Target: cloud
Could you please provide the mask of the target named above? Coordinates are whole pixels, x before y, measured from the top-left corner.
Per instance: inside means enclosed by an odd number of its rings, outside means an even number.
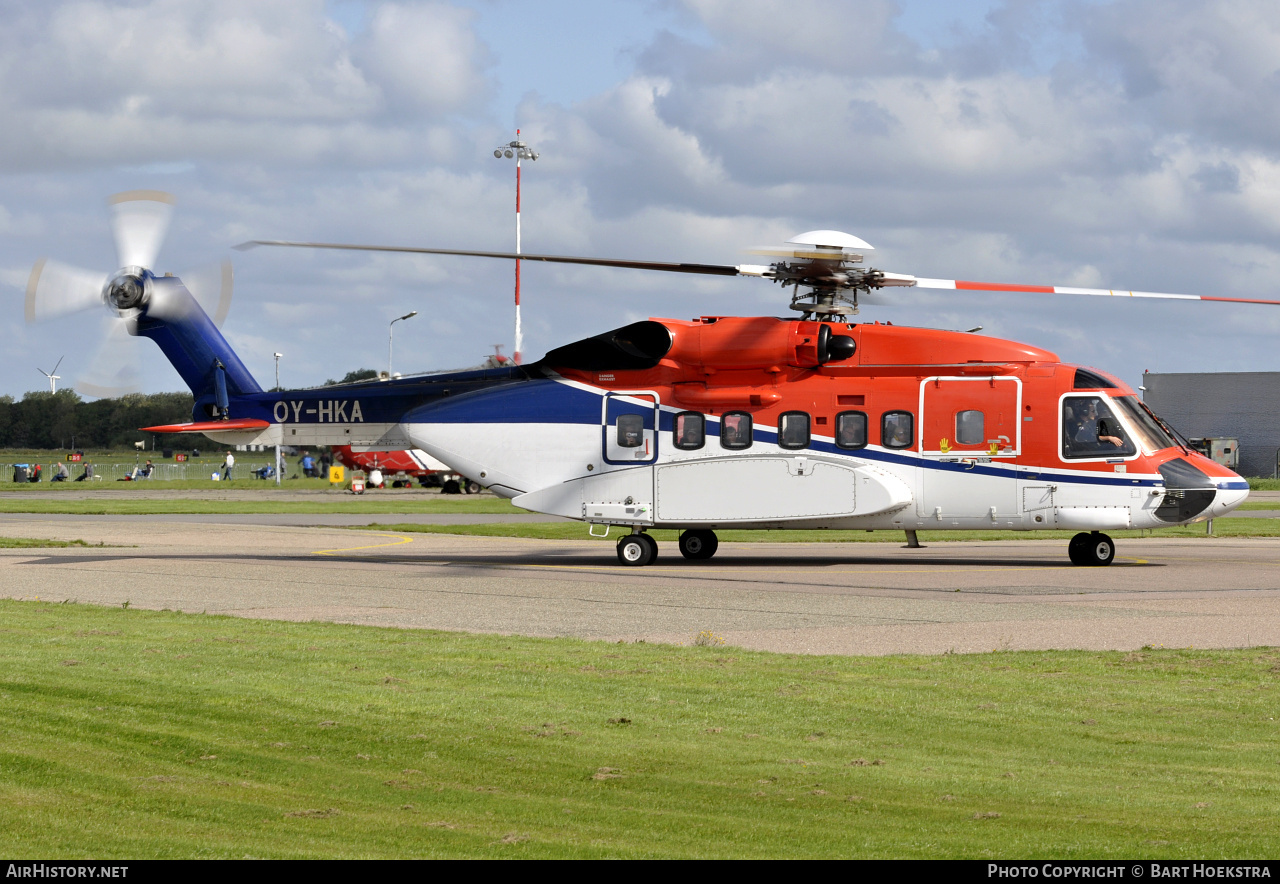
[[[542,157],[523,166],[524,246],[527,251],[715,263],[755,262],[742,250],[815,228],[842,229],[871,241],[873,266],[925,276],[1265,297],[1280,289],[1280,161],[1274,112],[1280,14],[1262,2],[1008,0],[980,22],[930,46],[904,32],[894,3],[690,0],[680,5],[699,38],[660,33],[633,55],[634,64],[578,102],[531,93],[520,107],[521,126]],[[246,238],[284,238],[505,250],[514,246],[512,163],[491,158],[492,145],[510,139],[491,102],[505,59],[484,37],[483,14],[442,3],[369,3],[367,26],[352,34],[327,19],[323,2],[8,3],[0,43],[0,160],[11,174],[0,182],[0,295],[15,304],[32,261],[41,254],[106,270],[114,259],[102,198],[115,190],[158,185],[179,194],[178,211],[162,258],[177,270],[206,261]],[[424,315],[396,332],[398,368],[475,364],[495,341],[511,341],[512,267],[474,259],[260,250],[237,255],[237,296],[225,333],[256,353],[255,372],[273,368],[260,353],[288,352],[290,382],[317,382],[385,359],[386,321],[412,308]],[[1277,367],[1273,341],[1280,314],[1255,308],[900,292],[862,317],[959,328],[977,325],[1134,378],[1142,368]],[[785,312],[783,292],[768,282],[525,265],[526,347],[530,355],[644,316]],[[90,335],[78,327],[28,330],[31,352],[41,352]],[[6,383],[20,394],[29,370],[0,353]],[[503,15],[535,15],[512,3]],[[520,36],[538,49],[536,28]],[[1205,344],[1183,346],[1192,330]]]
[[[0,158],[10,168],[45,170],[83,168],[99,164],[148,164],[190,161],[276,160],[310,164],[350,161],[377,164],[422,154],[423,147],[449,147],[430,134],[452,113],[469,111],[489,88],[486,51],[468,27],[468,12],[440,4],[379,6],[370,29],[353,39],[326,17],[320,0],[263,3],[224,0],[195,4],[174,0],[150,0],[129,5],[89,2],[40,5],[17,11],[0,34],[0,101],[8,122],[0,136]]]

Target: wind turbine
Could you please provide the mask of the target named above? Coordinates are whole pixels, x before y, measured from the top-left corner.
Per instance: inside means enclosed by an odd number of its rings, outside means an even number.
[[[60,358],[51,372],[45,372],[44,370],[37,367],[37,370],[48,378],[50,383],[51,393],[56,393],[56,380],[61,379],[56,373],[61,362],[65,357],[65,355]]]

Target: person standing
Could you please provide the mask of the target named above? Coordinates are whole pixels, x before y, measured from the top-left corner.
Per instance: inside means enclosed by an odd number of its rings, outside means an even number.
[[[222,481],[231,481],[233,477],[232,473],[235,462],[234,456],[230,450],[227,450],[224,462],[224,467],[222,477]]]

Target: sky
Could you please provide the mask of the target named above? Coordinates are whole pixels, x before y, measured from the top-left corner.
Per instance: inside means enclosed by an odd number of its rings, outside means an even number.
[[[840,229],[872,243],[871,266],[926,277],[1280,299],[1280,5],[1259,0],[994,0],[968,3],[915,0],[660,0],[404,2],[357,0],[0,2],[0,300],[0,396],[48,388],[43,374],[61,357],[60,385],[100,381],[95,356],[112,321],[104,310],[28,326],[23,319],[24,290],[34,262],[44,256],[106,274],[118,268],[106,198],[141,187],[173,193],[176,213],[155,270],[195,278],[228,257],[235,263],[235,298],[222,332],[265,388],[273,384],[277,351],[284,386],[313,386],[361,367],[386,369],[389,321],[417,309],[394,329],[396,372],[465,367],[512,343],[512,267],[484,259],[229,248],[247,239],[290,239],[504,251],[514,248],[514,163],[491,154],[519,128],[541,159],[523,166],[523,248],[529,252],[722,264],[759,263],[747,250],[814,229]],[[1280,371],[1280,307],[1059,296],[895,290],[862,307],[859,320],[960,329],[1023,341],[1140,384],[1143,371]],[[524,264],[525,357],[643,318],[787,314],[787,295],[768,281]],[[126,339],[145,392],[180,390],[183,384],[150,340]]]

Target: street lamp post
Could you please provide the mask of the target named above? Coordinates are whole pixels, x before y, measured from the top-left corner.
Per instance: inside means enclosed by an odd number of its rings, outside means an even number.
[[[518,256],[521,252],[521,226],[520,222],[521,204],[521,162],[524,158],[535,162],[540,155],[520,139],[520,130],[516,129],[516,139],[494,150],[494,158],[516,158],[516,198],[515,209],[516,231],[516,245],[515,252]],[[522,357],[522,336],[520,306],[520,275],[521,263],[518,257],[515,262],[515,329],[513,357],[516,364],[520,364]]]
[[[281,445],[279,441],[275,447],[275,479],[278,487],[281,483],[281,470],[282,466]],[[274,352],[275,366],[275,389],[278,393],[280,389],[280,384],[279,365],[282,354],[278,352]]]
[[[392,320],[389,326],[388,361],[388,379],[392,378],[392,353],[393,327],[395,322],[408,319],[417,315],[417,310],[408,313],[402,316]]]

